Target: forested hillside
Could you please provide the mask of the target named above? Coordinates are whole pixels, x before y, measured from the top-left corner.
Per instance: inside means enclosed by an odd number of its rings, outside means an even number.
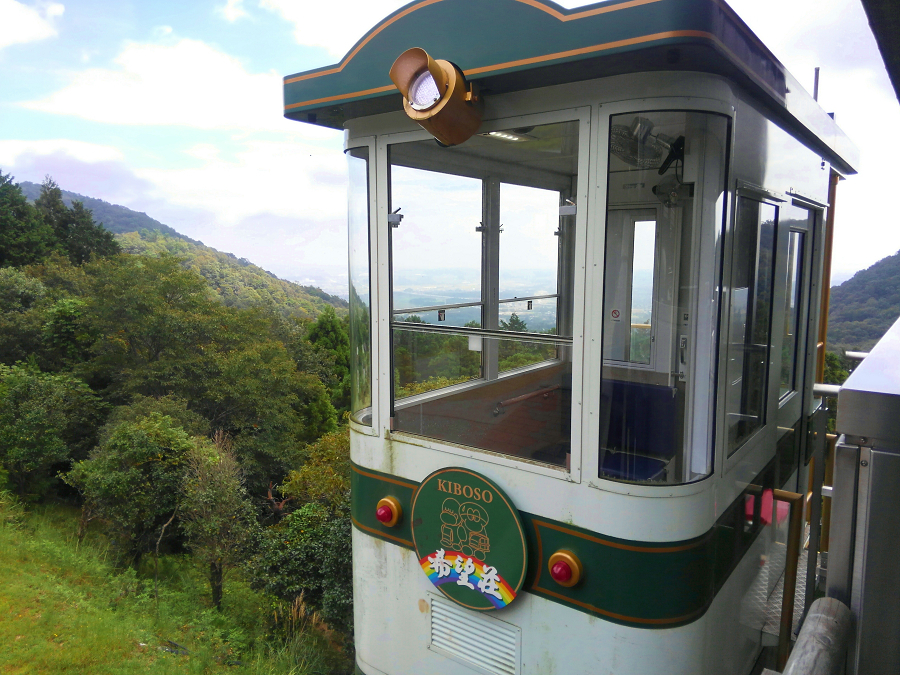
[[[270,306],[287,315],[314,318],[328,305],[335,307],[341,315],[347,309],[347,302],[316,287],[300,285],[280,279],[249,261],[204,245],[200,242],[189,238],[143,213],[97,199],[60,189],[61,201],[69,208],[78,201],[91,212],[94,222],[113,233],[126,252],[147,255],[157,255],[167,252],[182,259],[186,267],[197,272],[207,280],[211,288],[228,306],[245,307],[260,305]],[[40,196],[42,186],[26,181],[19,184],[23,194],[33,204]]]
[[[167,554],[203,572],[210,592],[206,604],[213,611],[227,611],[227,579],[236,577],[259,594],[252,602],[284,617],[286,612],[314,612],[334,630],[338,643],[352,630],[349,504],[349,440],[341,416],[349,405],[349,344],[346,318],[323,298],[200,244],[150,230],[115,235],[99,225],[81,201],[65,204],[60,188],[48,177],[32,205],[9,175],[0,174],[0,510],[77,508],[81,516],[70,523],[75,547],[87,536],[103,538],[110,562],[145,592]],[[264,627],[264,635],[284,635],[281,627]]]
[[[116,235],[117,240],[125,252],[142,255],[158,256],[164,254],[174,255],[183,260],[185,266],[201,275],[227,306],[242,308],[258,306],[270,306],[286,315],[311,318],[316,316],[327,306],[336,307],[342,315],[346,313],[347,303],[342,299],[325,293],[318,288],[302,286],[278,278],[252,263],[188,239],[173,237],[155,230],[142,230]]]
[[[900,251],[857,273],[842,284],[831,289],[828,334],[828,347],[830,351],[853,350],[869,351],[900,316]]]
[[[172,228],[163,224],[144,213],[134,211],[123,206],[111,204],[102,200],[64,190],[60,190],[61,199],[66,206],[71,208],[74,202],[79,201],[92,212],[94,221],[115,234],[138,231],[143,229],[159,231],[166,235],[190,241],[194,241],[177,232]],[[41,195],[41,185],[27,181],[23,181],[18,185],[29,202],[34,203]]]

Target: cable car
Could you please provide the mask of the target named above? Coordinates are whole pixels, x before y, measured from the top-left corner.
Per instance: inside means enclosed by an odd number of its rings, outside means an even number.
[[[567,10],[547,0],[417,0],[373,27],[338,64],[284,78],[286,117],[344,131],[349,177],[349,259],[352,360],[353,564],[357,669],[364,674],[749,674],[766,644],[764,606],[785,570],[787,515],[773,490],[805,491],[810,428],[819,403],[812,397],[829,208],[838,179],[855,173],[858,153],[839,128],[725,3],[718,0],[615,0]]]

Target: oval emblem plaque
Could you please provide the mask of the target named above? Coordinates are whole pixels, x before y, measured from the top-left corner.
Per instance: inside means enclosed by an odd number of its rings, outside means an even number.
[[[445,468],[433,473],[422,482],[413,496],[411,512],[412,535],[417,555],[424,573],[443,594],[456,603],[470,609],[484,611],[503,608],[515,599],[524,582],[527,563],[526,539],[518,511],[503,491],[493,482],[473,471],[459,468]]]

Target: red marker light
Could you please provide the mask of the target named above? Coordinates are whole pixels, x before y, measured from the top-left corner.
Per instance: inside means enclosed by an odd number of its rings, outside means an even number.
[[[582,564],[577,555],[570,551],[566,550],[559,550],[550,556],[548,566],[551,578],[560,585],[566,587],[575,587],[581,580],[584,572]]]
[[[552,577],[555,581],[563,583],[568,582],[572,577],[572,570],[569,564],[564,561],[557,561],[552,567],[550,571]]]
[[[386,527],[392,527],[396,526],[402,516],[402,508],[399,502],[395,497],[388,496],[379,500],[376,506],[376,518],[380,523]]]
[[[393,518],[393,512],[389,505],[382,505],[377,509],[376,513],[376,517],[381,523],[386,524],[390,522]]]

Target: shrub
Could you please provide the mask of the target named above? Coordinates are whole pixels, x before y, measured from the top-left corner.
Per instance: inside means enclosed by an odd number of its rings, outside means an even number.
[[[55,476],[54,466],[82,453],[94,442],[96,427],[101,415],[101,403],[84,383],[66,374],[47,374],[30,367],[0,365],[0,464],[8,474],[21,499],[30,493],[43,495]]]
[[[328,506],[317,503],[308,503],[265,531],[258,553],[250,563],[249,568],[253,586],[279,599],[290,603],[302,595],[307,604],[317,611],[329,625],[349,636],[352,632],[352,581],[350,520],[345,511],[334,512]]]
[[[184,466],[184,455],[195,445],[182,428],[169,417],[153,413],[148,418],[135,422],[121,422],[103,442],[92,451],[88,459],[77,463],[64,479],[84,495],[85,507],[105,522],[112,537],[121,547],[120,558],[130,559],[137,565],[142,554],[154,549],[163,525],[171,516],[178,502]]]
[[[347,428],[327,434],[306,449],[304,465],[298,470],[291,471],[280,492],[301,503],[316,502],[329,506],[334,513],[343,509],[350,489],[350,473],[349,432]]]

